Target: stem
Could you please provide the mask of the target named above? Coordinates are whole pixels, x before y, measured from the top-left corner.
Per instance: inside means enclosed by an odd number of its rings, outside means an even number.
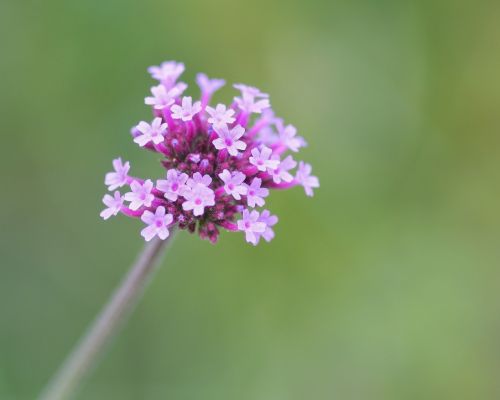
[[[146,244],[128,273],[95,320],[85,334],[40,396],[39,400],[57,400],[68,399],[77,388],[88,372],[94,367],[107,343],[115,336],[139,300],[145,288],[149,282],[169,242],[174,234],[172,229],[169,239],[163,241],[156,238]]]

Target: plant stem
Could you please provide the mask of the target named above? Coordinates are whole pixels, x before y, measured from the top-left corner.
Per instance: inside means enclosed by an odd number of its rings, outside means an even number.
[[[68,399],[77,389],[83,379],[95,365],[101,355],[107,343],[116,335],[138,301],[156,269],[167,246],[175,232],[171,231],[170,237],[163,241],[156,238],[146,244],[128,273],[90,327],[56,374],[49,383],[41,395],[39,400],[59,400]]]

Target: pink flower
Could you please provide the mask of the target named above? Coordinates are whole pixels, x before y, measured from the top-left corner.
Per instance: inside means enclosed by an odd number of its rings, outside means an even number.
[[[269,190],[265,188],[261,188],[262,179],[258,178],[254,178],[251,185],[247,185],[247,194],[246,192],[247,199],[247,203],[249,207],[255,207],[256,205],[260,207],[265,204],[264,198],[269,195]]]
[[[142,229],[141,234],[146,241],[150,241],[153,237],[158,236],[161,240],[165,240],[169,235],[169,231],[168,227],[173,221],[173,215],[169,214],[166,214],[166,210],[163,206],[159,206],[155,211],[155,213],[147,210],[142,214],[141,219],[144,223],[148,225],[146,228]]]
[[[112,216],[116,216],[120,211],[123,204],[123,199],[119,191],[115,191],[113,196],[106,194],[103,198],[103,203],[108,207],[99,214],[105,220],[109,219]]]
[[[145,104],[151,105],[158,110],[162,110],[168,107],[174,103],[176,97],[178,97],[180,93],[179,89],[175,87],[169,90],[166,89],[166,87],[160,84],[151,88],[152,97],[145,97]]]
[[[153,78],[163,83],[171,84],[176,81],[179,77],[184,71],[185,67],[183,63],[178,63],[174,61],[167,61],[160,64],[160,66],[152,66],[148,68],[148,72],[150,73]]]
[[[168,125],[165,123],[162,124],[162,118],[156,118],[152,121],[151,125],[146,122],[142,121],[138,124],[136,128],[141,134],[134,138],[134,142],[138,143],[142,147],[151,142],[152,142],[156,145],[164,141],[164,135],[167,130]]]
[[[263,222],[266,226],[264,232],[256,234],[257,240],[257,244],[261,236],[268,242],[269,242],[273,239],[275,235],[273,230],[272,227],[273,226],[278,222],[278,217],[269,213],[271,212],[267,210],[263,210],[258,220],[258,222]]]
[[[180,119],[183,121],[191,121],[195,114],[199,113],[201,110],[201,103],[202,102],[198,101],[192,104],[192,97],[183,97],[182,102],[182,107],[176,104],[172,105],[171,109],[172,113],[172,119]]]
[[[122,163],[122,158],[118,158],[113,161],[113,165],[115,172],[110,172],[106,174],[105,179],[105,183],[110,191],[114,190],[126,184],[128,180],[128,173],[130,169],[130,163],[128,162]]]
[[[182,208],[186,211],[193,210],[193,216],[200,216],[204,214],[205,207],[211,206],[215,205],[215,195],[213,190],[208,187],[213,179],[208,175],[203,176],[198,172],[193,175],[193,178],[187,179],[187,187],[183,195],[186,200],[182,204]]]
[[[247,113],[256,113],[260,114],[264,110],[270,107],[270,104],[268,99],[257,100],[253,97],[249,96],[245,96],[241,97],[235,97],[234,99],[239,109]]]
[[[246,177],[242,172],[236,172],[232,173],[228,170],[224,168],[223,172],[218,175],[220,179],[224,182],[224,189],[226,193],[232,196],[237,200],[241,200],[241,195],[245,195],[247,192],[247,186],[243,183]]]
[[[167,180],[157,180],[157,189],[163,192],[165,198],[172,201],[176,201],[186,188],[186,182],[188,178],[188,175],[184,173],[179,173],[176,169],[171,169],[167,171]]]
[[[228,110],[224,104],[218,104],[215,109],[211,107],[206,106],[206,111],[210,116],[207,121],[212,124],[215,125],[232,124],[236,119],[232,117],[236,112],[230,108]]]
[[[296,167],[297,163],[289,154],[284,160],[280,162],[277,168],[273,169],[269,169],[268,172],[272,177],[274,182],[279,184],[283,181],[288,183],[293,181],[293,177],[288,171]],[[273,156],[273,159],[279,160],[279,156]]]
[[[317,188],[320,187],[318,177],[310,175],[312,170],[312,168],[310,164],[305,163],[301,161],[298,168],[296,175],[296,179],[304,188],[306,195],[312,197],[313,195],[313,188]]]
[[[245,232],[246,237],[246,241],[253,244],[253,245],[257,245],[258,241],[258,234],[264,233],[266,229],[266,223],[258,221],[259,217],[259,212],[254,210],[250,212],[246,208],[242,213],[242,219],[238,220],[237,223],[238,230]]]
[[[241,92],[242,96],[259,98],[258,97],[268,98],[270,96],[266,93],[261,92],[258,88],[250,86],[243,84],[239,83],[241,84],[234,84],[233,87]]]
[[[300,148],[306,146],[307,144],[303,138],[299,136],[296,136],[297,130],[293,125],[288,125],[284,128],[282,121],[278,121],[277,126],[279,134],[279,137],[282,143],[289,149],[294,152],[298,152]]]
[[[247,145],[244,141],[239,140],[245,132],[245,130],[242,126],[238,125],[231,129],[228,128],[228,126],[224,124],[225,125],[218,125],[213,127],[215,131],[219,137],[213,141],[214,147],[218,150],[226,149],[231,156],[235,156],[239,153],[238,150],[245,150]]]
[[[225,80],[221,79],[209,79],[207,75],[203,73],[199,73],[196,77],[196,81],[201,90],[203,94],[210,95],[221,88],[225,85]]]
[[[311,166],[302,162],[293,178],[293,172],[298,162],[285,152],[296,152],[306,144],[292,125],[285,125],[282,119],[275,115],[269,104],[269,95],[252,86],[237,84],[233,86],[240,92],[231,105],[218,104],[210,106],[211,96],[226,83],[221,79],[210,79],[204,74],[198,74],[196,80],[201,90],[200,99],[181,96],[188,85],[178,80],[184,69],[184,64],[172,60],[147,69],[161,83],[151,89],[151,96],[145,98],[145,103],[151,106],[154,117],[151,123],[142,121],[130,131],[134,141],[147,150],[156,153],[163,171],[159,180],[143,179],[129,176],[130,165],[119,158],[113,161],[114,171],[107,173],[104,181],[111,191],[126,185],[131,187],[127,193],[112,192],[102,200],[107,207],[100,214],[106,219],[118,213],[134,218],[142,218],[148,225],[141,233],[148,241],[154,236],[167,237],[169,225],[174,225],[216,243],[221,228],[231,231],[243,230],[251,243],[256,244],[262,239],[269,241],[274,237],[273,227],[278,219],[268,211],[249,211],[264,205],[271,190],[286,189],[302,184],[308,196],[312,196],[314,188],[319,187],[319,179],[311,175]],[[261,113],[253,119],[250,113]],[[244,214],[238,222],[239,214]]]
[[[129,206],[130,210],[138,210],[141,206],[150,207],[155,196],[151,193],[153,188],[153,182],[149,179],[142,184],[136,181],[133,181],[130,186],[132,191],[125,194],[124,199],[131,202]]]
[[[258,170],[263,172],[269,169],[273,169],[277,168],[279,164],[279,160],[271,159],[270,158],[272,154],[272,150],[266,146],[263,145],[260,150],[257,148],[253,148],[251,152],[252,156],[248,158],[250,163],[258,168]]]

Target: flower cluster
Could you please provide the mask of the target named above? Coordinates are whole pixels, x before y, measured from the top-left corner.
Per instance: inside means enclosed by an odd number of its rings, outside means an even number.
[[[298,135],[294,126],[284,124],[271,110],[268,95],[253,87],[241,84],[233,85],[240,93],[229,107],[223,104],[210,106],[212,95],[226,83],[220,79],[210,79],[204,74],[198,74],[196,80],[202,94],[198,102],[183,94],[188,85],[178,80],[184,69],[184,64],[171,61],[147,69],[158,85],[151,87],[151,96],[145,97],[145,104],[152,106],[153,118],[151,122],[140,121],[131,131],[134,142],[140,146],[161,155],[161,163],[166,171],[163,180],[142,179],[129,175],[130,164],[117,157],[113,162],[113,171],[106,174],[105,183],[113,194],[106,194],[102,200],[106,207],[100,214],[104,220],[120,213],[140,219],[147,225],[140,233],[147,242],[156,236],[165,240],[173,226],[193,232],[198,231],[201,237],[216,243],[220,228],[232,231],[243,231],[247,242],[256,245],[261,238],[269,242],[274,236],[273,227],[279,219],[267,210],[258,211],[255,207],[264,207],[270,189],[285,189],[301,184],[308,196],[313,196],[313,188],[319,187],[319,180],[311,174],[311,166],[303,162],[298,163],[291,155],[283,156],[286,151],[296,152],[307,143]],[[123,195],[117,189],[122,187],[126,188]]]

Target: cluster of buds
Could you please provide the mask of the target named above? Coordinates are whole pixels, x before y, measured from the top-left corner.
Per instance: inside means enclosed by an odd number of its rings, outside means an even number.
[[[178,80],[184,69],[184,64],[171,61],[148,68],[150,75],[160,83],[151,88],[151,96],[145,97],[145,104],[152,106],[154,119],[149,123],[143,121],[131,129],[133,140],[141,147],[159,154],[166,172],[162,180],[142,179],[129,175],[130,163],[119,158],[113,161],[113,171],[106,174],[105,183],[113,194],[106,194],[102,200],[106,207],[100,214],[104,220],[119,213],[142,220],[147,225],[140,233],[147,242],[156,236],[163,240],[167,238],[172,227],[199,233],[200,237],[216,243],[220,229],[245,232],[246,241],[256,246],[261,238],[269,242],[274,236],[273,227],[279,219],[267,210],[258,211],[256,207],[263,207],[271,189],[285,189],[301,185],[308,196],[313,196],[313,188],[319,187],[319,180],[311,174],[311,166],[303,162],[297,163],[291,155],[283,156],[286,151],[296,152],[307,143],[297,134],[294,126],[284,124],[271,110],[268,95],[253,87],[241,84],[233,85],[241,93],[228,108],[225,104],[209,105],[213,94],[226,83],[220,79],[210,79],[204,74],[198,74],[196,80],[201,92],[200,100],[193,102],[192,97],[182,96],[188,85]],[[123,195],[116,189],[125,187],[127,191]]]

